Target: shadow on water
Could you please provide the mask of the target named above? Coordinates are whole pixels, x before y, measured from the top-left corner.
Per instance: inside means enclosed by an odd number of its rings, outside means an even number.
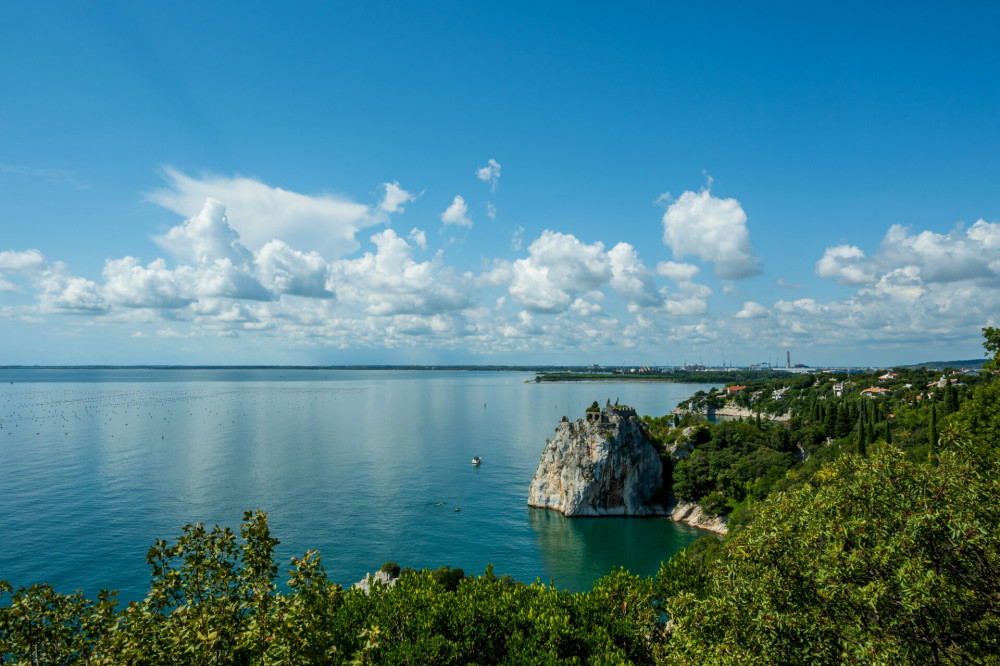
[[[621,566],[633,573],[646,575],[657,572],[660,563],[708,532],[660,518],[600,517],[583,517],[567,518],[557,511],[545,509],[529,508],[529,522],[540,548],[545,575],[541,582],[548,583],[550,579],[561,581],[559,586],[575,591],[589,590],[596,579]]]

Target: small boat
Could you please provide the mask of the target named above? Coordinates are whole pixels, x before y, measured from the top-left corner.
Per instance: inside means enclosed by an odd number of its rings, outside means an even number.
[[[473,456],[471,463],[474,465],[480,465],[481,463],[481,457],[477,456],[475,456],[474,458]]]

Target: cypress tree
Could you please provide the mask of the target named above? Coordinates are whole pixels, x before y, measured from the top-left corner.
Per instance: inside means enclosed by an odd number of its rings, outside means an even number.
[[[930,455],[932,464],[937,465],[938,461],[938,446],[937,423],[936,406],[932,405],[929,435],[931,450]]]
[[[888,445],[892,443],[890,422],[888,418],[884,423],[885,440]]]
[[[843,403],[837,410],[835,426],[836,437],[845,437],[851,433],[851,421],[849,415],[849,410]]]
[[[949,383],[946,388],[946,395],[945,400],[947,408],[947,413],[952,413],[957,412],[959,408],[958,389]]]
[[[831,404],[824,407],[825,412],[824,417],[824,435],[827,437],[834,437],[836,434],[836,423],[837,409],[835,405]]]

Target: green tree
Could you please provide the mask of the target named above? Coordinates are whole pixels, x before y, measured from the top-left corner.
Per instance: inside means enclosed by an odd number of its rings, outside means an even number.
[[[722,555],[699,572],[685,574],[702,582],[690,589],[664,588],[662,607],[674,621],[664,656],[667,663],[779,664],[795,661],[819,664],[860,663],[883,664],[982,663],[1000,652],[1000,539],[995,527],[1000,519],[1000,474],[995,460],[971,461],[967,452],[942,452],[939,467],[914,464],[894,447],[877,447],[868,462],[849,455],[818,472],[813,482],[777,496],[758,507],[753,523],[726,541]],[[979,464],[988,464],[991,474],[983,475]],[[669,564],[660,577],[669,576]]]
[[[932,464],[937,464],[938,460],[938,443],[937,416],[936,405],[932,405],[931,410],[930,423],[928,433],[928,437],[930,448],[930,456]]]
[[[1000,370],[1000,328],[992,327],[985,327],[982,329],[984,338],[983,347],[985,348],[987,357],[993,356],[984,365],[984,370]]]

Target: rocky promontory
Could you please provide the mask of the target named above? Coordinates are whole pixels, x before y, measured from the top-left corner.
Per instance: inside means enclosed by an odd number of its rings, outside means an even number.
[[[658,450],[650,438],[644,424],[637,418],[634,409],[610,404],[610,400],[602,410],[592,406],[584,417],[570,422],[565,416],[557,427],[554,437],[548,441],[530,485],[528,501],[529,506],[559,510],[566,516],[640,516],[665,515],[665,508],[653,500],[663,484],[663,468]]]
[[[638,419],[634,409],[608,403],[602,410],[593,405],[582,418],[570,422],[565,416],[557,427],[553,438],[548,440],[529,488],[528,506],[558,510],[567,516],[664,516],[674,521],[722,534],[727,532],[725,517],[709,514],[696,503],[680,502],[670,494],[663,493],[664,462],[644,423]],[[664,453],[674,461],[687,457],[694,446],[690,440],[697,428],[688,427]]]

